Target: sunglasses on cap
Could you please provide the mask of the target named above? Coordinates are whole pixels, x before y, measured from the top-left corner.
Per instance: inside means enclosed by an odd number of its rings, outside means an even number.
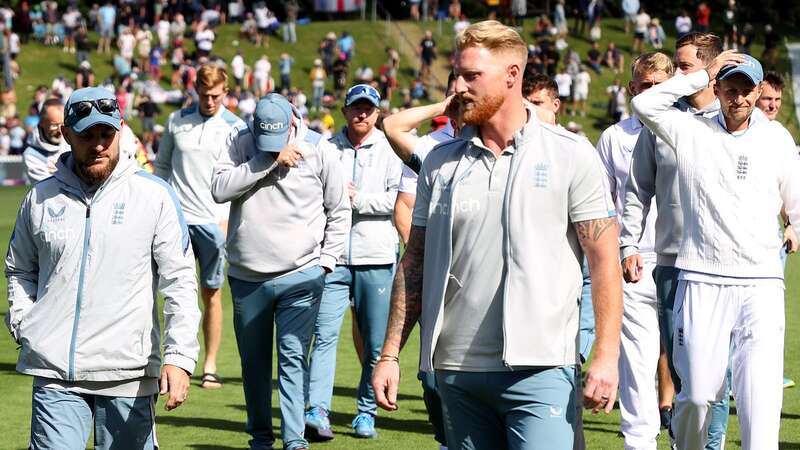
[[[371,86],[367,85],[357,85],[352,87],[347,91],[346,95],[346,99],[356,96],[362,96],[366,95],[375,101],[375,103],[380,103],[380,96],[377,90]]]
[[[97,100],[88,100],[80,101],[70,104],[67,123],[67,126],[71,126],[80,120],[90,115],[93,107],[100,113],[111,116],[118,110],[118,105],[116,99],[99,99]]]

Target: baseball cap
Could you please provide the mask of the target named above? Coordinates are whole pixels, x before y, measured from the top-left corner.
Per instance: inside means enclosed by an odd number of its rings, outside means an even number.
[[[281,95],[276,93],[270,93],[260,99],[257,103],[253,120],[253,129],[255,136],[256,146],[259,151],[270,152],[278,152],[285,147],[288,142],[289,133],[292,121],[293,110],[287,99]]]
[[[380,107],[380,95],[376,89],[369,85],[365,84],[359,84],[352,87],[347,91],[345,99],[345,107],[349,106],[355,102],[362,99],[366,99],[376,107]]]
[[[76,90],[70,96],[64,108],[64,125],[77,133],[81,132],[99,124],[107,125],[117,130],[121,129],[121,115],[114,94],[105,89],[97,87],[89,87]]]
[[[751,80],[754,85],[760,83],[763,79],[763,70],[760,62],[756,59],[749,55],[743,55],[745,61],[737,65],[728,65],[722,68],[717,75],[717,80],[723,80],[728,78],[735,74],[740,73],[746,75]]]

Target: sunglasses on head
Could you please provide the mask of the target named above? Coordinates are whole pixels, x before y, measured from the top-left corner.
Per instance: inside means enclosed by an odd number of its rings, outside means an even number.
[[[113,99],[100,99],[98,100],[88,100],[76,102],[70,105],[70,111],[69,115],[71,124],[73,124],[79,120],[90,115],[93,107],[99,112],[106,115],[113,115],[114,112],[118,110],[117,100]]]
[[[379,99],[379,95],[377,91],[373,87],[364,85],[358,85],[349,89],[346,95],[348,96],[355,95],[359,95],[365,93],[371,97]]]

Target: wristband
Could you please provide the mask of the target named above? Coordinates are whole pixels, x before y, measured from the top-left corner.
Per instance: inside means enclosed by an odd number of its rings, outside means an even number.
[[[386,361],[397,362],[399,365],[399,358],[400,357],[387,354],[381,354],[378,359],[378,362],[388,362]]]

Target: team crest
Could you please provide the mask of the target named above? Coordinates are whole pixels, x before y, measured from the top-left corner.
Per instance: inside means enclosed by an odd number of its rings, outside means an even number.
[[[113,204],[112,220],[112,224],[116,225],[118,224],[122,224],[124,220],[125,204],[124,202],[118,202]]]

